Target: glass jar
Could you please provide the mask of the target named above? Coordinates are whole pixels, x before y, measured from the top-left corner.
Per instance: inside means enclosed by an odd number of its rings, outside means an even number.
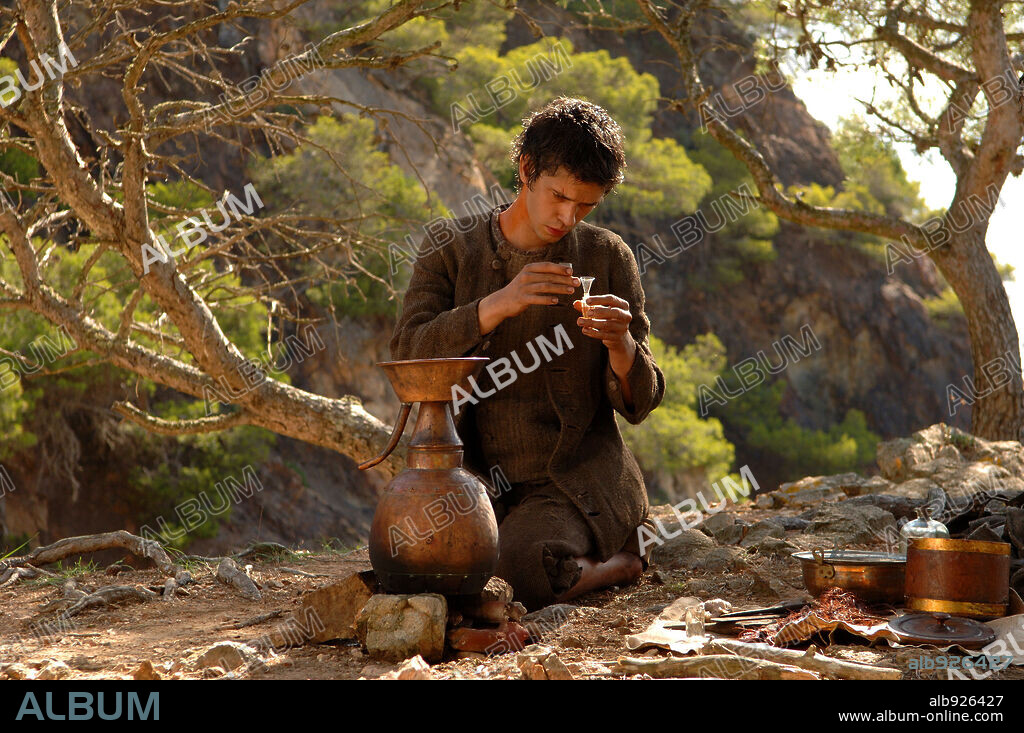
[[[909,540],[923,538],[950,538],[948,530],[944,524],[929,517],[927,508],[922,506],[916,509],[917,518],[904,524],[900,531],[899,553],[906,554]]]

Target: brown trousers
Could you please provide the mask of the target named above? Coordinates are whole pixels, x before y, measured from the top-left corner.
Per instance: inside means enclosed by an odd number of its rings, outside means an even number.
[[[583,570],[574,559],[594,553],[593,533],[581,513],[553,482],[547,479],[513,484],[510,491],[495,502],[496,515],[499,522],[499,557],[496,575],[510,583],[515,592],[515,599],[532,611],[554,603],[556,598],[578,582]],[[645,569],[649,562],[651,547],[641,556],[637,534],[633,532],[622,549],[640,555]]]

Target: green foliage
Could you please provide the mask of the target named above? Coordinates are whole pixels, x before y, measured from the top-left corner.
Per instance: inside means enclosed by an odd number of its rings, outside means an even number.
[[[147,188],[150,200],[162,205],[192,212],[212,206],[214,202],[213,197],[205,190],[190,181],[177,180],[175,181],[150,183]],[[162,219],[164,215],[155,210],[150,210],[151,221]]]
[[[857,409],[850,409],[839,424],[830,426],[827,430],[817,430],[804,428],[791,418],[783,418],[780,408],[782,396],[787,386],[785,381],[779,380],[770,384],[766,382],[722,406],[712,403],[712,414],[718,416],[730,431],[737,433],[745,445],[772,455],[780,461],[783,473],[791,480],[808,475],[829,474],[862,470],[873,462],[880,437],[868,429],[865,415]],[[722,378],[730,392],[742,389],[734,374],[729,373]]]
[[[863,203],[863,210],[878,210],[890,216],[911,219],[920,217],[925,212],[925,205],[920,196],[918,183],[909,181],[895,149],[892,144],[872,131],[860,116],[842,118],[831,141],[847,178],[847,190],[856,190],[859,198]]]
[[[640,21],[646,19],[637,3],[630,0],[556,0],[556,4],[571,12],[591,18],[594,26],[598,28],[606,26],[614,27],[620,21]]]
[[[535,43],[515,48],[500,56],[495,46],[470,45],[458,51],[459,70],[442,78],[426,79],[421,82],[432,98],[434,111],[446,118],[452,117],[478,145],[477,156],[508,187],[514,182],[516,171],[508,156],[511,141],[522,129],[522,120],[555,97],[564,94],[590,101],[605,108],[622,129],[628,166],[624,182],[603,202],[598,220],[620,213],[635,217],[673,216],[693,211],[712,183],[704,170],[690,160],[685,149],[674,140],[652,138],[650,126],[660,93],[657,80],[651,74],[637,74],[626,57],[612,58],[606,50],[576,54],[569,39],[547,37]]]
[[[166,545],[182,549],[195,539],[214,536],[220,524],[230,517],[230,509],[214,516],[200,496],[204,494],[210,507],[219,508],[225,499],[214,487],[229,477],[241,480],[243,469],[249,465],[256,466],[266,461],[275,437],[263,429],[247,426],[220,432],[181,437],[171,440],[159,438],[132,424],[125,424],[122,429],[135,439],[134,467],[129,477],[130,488],[126,498],[135,507],[140,524],[150,526]],[[191,499],[198,499],[203,512],[208,515],[205,521],[182,537],[175,537],[184,531],[174,508]],[[162,402],[161,416],[170,419],[196,418],[204,414],[201,402]]]
[[[651,335],[650,343],[653,356],[665,375],[666,391],[662,403],[639,425],[632,425],[616,415],[625,441],[640,463],[647,470],[678,474],[702,467],[707,475],[718,477],[726,474],[734,459],[734,448],[724,437],[720,420],[700,418],[697,411],[697,388],[700,384],[712,382],[725,366],[725,349],[717,337],[710,333],[699,337],[680,351]]]
[[[845,175],[844,190],[837,192],[833,187],[816,184],[788,188],[787,193],[800,199],[809,206],[854,210],[912,220],[922,221],[931,215],[919,193],[919,184],[908,180],[906,173],[892,144],[870,129],[863,119],[856,115],[841,120],[832,142]],[[818,240],[827,243],[854,247],[880,262],[885,263],[886,241],[874,235],[830,229],[818,229],[816,235]]]
[[[69,579],[91,574],[99,571],[99,567],[93,559],[83,562],[82,558],[78,558],[74,563],[65,567],[63,560],[58,561],[56,568],[49,568],[55,575],[42,577],[27,581],[30,586],[38,587],[50,585],[55,586],[61,586]]]
[[[309,288],[305,294],[315,303],[351,316],[392,314],[395,308],[391,290],[402,290],[409,275],[408,268],[401,268],[395,278],[391,277],[386,245],[393,243],[408,251],[404,238],[410,230],[418,233],[413,244],[419,246],[425,223],[438,216],[450,216],[450,212],[436,199],[429,201],[416,180],[391,163],[388,155],[380,150],[373,121],[346,114],[339,120],[321,115],[305,132],[312,142],[300,145],[291,153],[267,158],[256,156],[250,161],[250,174],[255,186],[266,193],[267,209],[275,214],[287,209],[293,213],[315,217],[324,211],[331,211],[335,217],[352,219],[353,252],[335,254],[325,253],[324,258],[338,257],[336,264],[346,272],[345,279]],[[301,267],[314,268],[316,263],[308,262]]]
[[[505,25],[513,16],[512,12],[485,0],[462,2],[458,8],[448,7],[430,12],[430,17],[416,17],[383,34],[367,45],[368,55],[406,53],[425,48],[439,41],[441,45],[433,53],[455,57],[466,45],[477,44],[483,38],[496,47],[503,44],[506,36]],[[302,26],[312,37],[321,38],[338,31],[370,20],[393,5],[392,0],[357,0],[353,2],[338,3],[318,9],[315,20],[302,21]],[[404,70],[416,73],[436,74],[439,61],[435,59],[416,59],[402,66]]]
[[[953,290],[947,286],[940,295],[923,299],[923,303],[928,312],[931,319],[939,326],[945,328],[950,328],[954,322],[962,323],[964,316],[963,308],[958,298]]]
[[[38,439],[31,426],[37,426],[44,432],[76,410],[85,408],[85,415],[110,406],[99,401],[133,376],[107,364],[93,363],[93,355],[78,351],[71,337],[40,317],[24,311],[13,311],[0,318],[0,348],[23,355],[28,361],[0,362],[4,374],[16,364],[16,381],[0,376],[6,388],[0,397],[0,459],[33,447]],[[132,493],[125,500],[138,509],[140,520],[145,523],[228,475],[237,475],[241,466],[265,460],[272,435],[255,428],[241,428],[221,434],[168,439],[127,424],[116,427],[119,456],[132,456],[134,466],[158,466],[151,470],[136,468],[132,478]],[[137,285],[123,258],[109,251],[96,260],[82,296],[94,319],[117,332],[122,311]],[[229,297],[217,307],[218,321],[228,336],[248,358],[257,358],[266,343],[266,309],[252,298]],[[53,248],[42,269],[44,280],[59,293],[69,298],[87,259],[94,254],[96,245],[86,245],[77,250],[39,240],[32,243],[38,249]],[[135,399],[151,399],[150,410],[166,416],[195,417],[205,413],[203,403],[193,402],[188,406],[160,403],[155,385],[144,379],[135,379]],[[181,185],[156,185],[151,193],[164,204],[187,207],[210,200]],[[135,310],[136,320],[157,324],[160,311],[144,296]],[[0,260],[0,270],[5,281],[21,286],[16,264],[8,258]],[[163,352],[160,337],[138,332],[132,336],[139,342]],[[189,536],[210,536],[224,516],[209,521]],[[240,287],[237,275],[219,274],[221,284],[231,288]],[[200,272],[215,273],[209,260],[196,267]],[[177,336],[172,326],[160,325],[166,337]],[[59,374],[43,375],[40,368],[61,370]],[[287,383],[288,375],[275,373],[273,377]],[[6,242],[0,239],[0,248],[6,249]]]
[[[693,161],[702,167],[710,174],[713,184],[701,202],[700,207],[705,222],[712,228],[717,228],[724,217],[728,222],[714,233],[715,243],[710,250],[711,277],[691,275],[689,284],[693,289],[707,290],[735,285],[747,279],[746,268],[773,261],[777,255],[771,240],[779,230],[778,218],[764,207],[755,205],[739,218],[726,217],[725,197],[745,184],[750,192],[757,190],[745,166],[706,133],[696,132],[691,136],[689,153]],[[743,209],[745,205],[741,204],[736,208]]]

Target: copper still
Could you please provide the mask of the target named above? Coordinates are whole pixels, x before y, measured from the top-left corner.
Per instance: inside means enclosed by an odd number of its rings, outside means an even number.
[[[435,593],[454,595],[479,593],[495,571],[498,555],[498,527],[484,483],[462,467],[463,445],[455,429],[451,405],[453,385],[463,383],[488,357],[468,357],[380,362],[402,404],[391,438],[381,455],[358,466],[363,471],[383,461],[400,443],[413,403],[421,403],[407,454],[407,468],[392,479],[379,499],[370,532],[369,549],[371,565],[384,590],[391,593]]]

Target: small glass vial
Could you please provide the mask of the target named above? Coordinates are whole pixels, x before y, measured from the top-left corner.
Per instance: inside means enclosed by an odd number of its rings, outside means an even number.
[[[700,637],[704,636],[704,618],[705,612],[701,605],[688,607],[684,614],[684,620],[686,628],[686,633],[688,637]]]
[[[903,554],[907,552],[909,540],[923,538],[949,538],[948,528],[942,523],[929,518],[927,508],[922,506],[916,509],[917,518],[904,524],[900,531],[900,537],[899,552]]]
[[[596,278],[592,276],[579,276],[584,293],[582,299],[582,315],[585,317],[589,317],[591,312],[589,303],[588,302],[590,295],[590,290]]]

